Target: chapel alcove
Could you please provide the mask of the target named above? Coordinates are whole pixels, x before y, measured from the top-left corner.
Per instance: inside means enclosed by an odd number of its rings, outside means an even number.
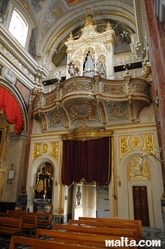
[[[53,166],[48,162],[44,162],[39,165],[36,176],[36,180],[35,185],[33,189],[34,197],[34,212],[44,212],[47,205],[51,205],[52,201],[52,197],[53,177]]]

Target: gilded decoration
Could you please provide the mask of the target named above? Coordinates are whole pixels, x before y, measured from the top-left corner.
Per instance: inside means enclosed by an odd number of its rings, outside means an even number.
[[[32,162],[37,159],[37,158],[41,156],[40,148],[42,143],[34,143],[33,148],[33,155]]]
[[[43,145],[42,143],[42,150],[41,148],[42,153],[46,153],[48,150],[48,146],[45,142]]]
[[[51,142],[51,151],[49,155],[55,158],[56,161],[58,161],[58,149],[59,143],[57,142]]]
[[[51,105],[54,101],[56,97],[57,99],[57,95],[55,96],[54,94],[53,96],[46,98],[45,99],[45,106]]]
[[[140,158],[134,158],[134,160],[133,158],[129,164],[130,174],[131,179],[138,179],[147,178],[149,173],[149,168],[147,163],[145,160],[143,166],[139,165]]]
[[[55,108],[54,111],[47,113],[47,116],[49,127],[50,128],[58,126],[63,126],[64,124],[63,116],[61,112],[61,109],[59,108]]]
[[[125,94],[125,86],[112,85],[104,84],[103,85],[103,93],[104,93],[108,94],[106,93],[113,94]]]
[[[140,100],[138,101],[134,101],[135,108],[137,117],[138,120],[140,115],[140,114],[143,108],[147,107],[147,105],[148,107],[150,103],[145,102],[147,101]]]
[[[54,11],[54,15],[57,16],[61,15],[62,14],[62,10],[58,8],[57,7]]]
[[[140,92],[138,93],[143,93],[148,94],[148,85],[144,84],[135,84],[133,85],[134,93]]]
[[[120,158],[121,158],[125,155],[130,151],[131,151],[131,148],[129,146],[129,140],[130,136],[124,136],[119,138],[120,140]]]
[[[106,116],[105,108],[103,104],[103,102],[99,101],[99,105],[101,113],[102,119],[103,124],[105,125],[107,123]]]
[[[108,118],[110,121],[115,120],[128,119],[127,114],[127,103],[125,102],[111,102],[107,104],[108,114]]]
[[[143,150],[149,152],[149,153],[153,153],[154,152],[154,148],[153,135],[151,134],[147,134],[149,135],[142,135],[143,139],[144,139],[144,143]]]
[[[64,85],[63,90],[63,95],[77,91],[85,91],[90,92],[88,91],[93,91],[94,87],[92,83],[90,82],[77,81],[79,80],[77,79],[75,84],[72,82],[66,85]]]
[[[88,122],[98,120],[99,122],[99,116],[97,112],[97,105],[95,101],[90,99],[76,99],[69,101],[69,103],[66,103],[65,106],[68,112],[71,116],[72,120],[72,123],[81,122]]]
[[[90,53],[91,57],[94,62],[95,58],[95,49],[92,47],[88,47],[84,50],[83,57],[83,62],[85,62],[87,54]]]
[[[64,135],[62,135],[62,139],[65,140],[80,140],[82,141],[94,139],[99,139],[105,137],[109,137],[113,135],[113,131],[111,129],[110,131],[106,131],[102,128],[96,128],[88,126],[84,124],[83,125],[77,128],[70,132],[70,134]]]
[[[133,137],[132,139],[132,143],[133,147],[137,148],[140,147],[141,143],[140,139],[137,137]]]

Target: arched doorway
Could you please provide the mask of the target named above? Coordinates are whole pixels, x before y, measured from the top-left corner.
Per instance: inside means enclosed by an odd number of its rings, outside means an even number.
[[[34,197],[34,206],[33,211],[36,212],[41,212],[45,211],[45,207],[52,204],[52,200],[53,176],[53,166],[48,162],[44,162],[39,165],[36,176],[36,181],[35,185],[33,189]]]

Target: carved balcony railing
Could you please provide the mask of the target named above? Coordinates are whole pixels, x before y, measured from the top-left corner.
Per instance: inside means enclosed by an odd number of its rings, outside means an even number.
[[[94,76],[93,78],[87,77],[80,77],[80,76],[73,79],[71,78],[61,83],[55,83],[54,90],[50,92],[46,93],[37,90],[33,92],[33,117],[41,120],[44,130],[54,129],[71,128],[84,123],[101,126],[119,123],[140,122],[139,117],[142,109],[150,105],[151,104],[150,91],[149,89],[150,85],[147,80],[138,78],[131,78],[130,76],[126,76],[123,80],[110,80],[104,79],[99,76]]]

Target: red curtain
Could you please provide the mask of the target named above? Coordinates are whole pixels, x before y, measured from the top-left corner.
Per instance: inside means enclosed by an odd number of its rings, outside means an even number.
[[[21,110],[17,102],[11,93],[2,87],[0,87],[0,112],[2,109],[5,116],[5,117],[10,124],[14,124],[16,134],[18,135],[21,134],[21,133],[23,129],[23,121],[22,117]]]
[[[103,186],[109,183],[110,179],[110,175],[111,167],[110,163],[111,161],[111,142],[110,138],[106,137],[105,138],[85,141],[75,141],[67,140],[63,141],[63,163],[62,180],[63,184],[68,186],[75,182],[79,182],[84,178],[88,183],[92,183],[94,180],[99,186]]]

